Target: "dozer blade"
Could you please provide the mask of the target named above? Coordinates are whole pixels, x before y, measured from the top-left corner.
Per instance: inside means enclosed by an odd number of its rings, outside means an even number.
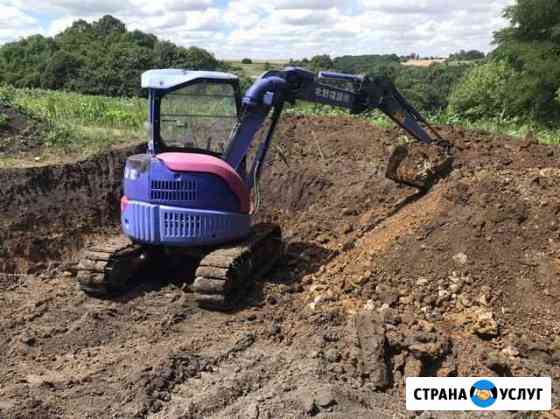
[[[413,144],[404,144],[396,146],[391,155],[387,166],[386,177],[398,183],[414,187],[422,191],[428,191],[435,182],[449,174],[452,168],[453,159],[446,150],[439,146],[435,145]]]

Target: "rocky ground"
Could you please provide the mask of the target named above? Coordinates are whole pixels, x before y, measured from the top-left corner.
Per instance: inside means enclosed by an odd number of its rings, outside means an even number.
[[[385,179],[384,168],[392,145],[401,140],[398,129],[383,130],[354,119],[289,117],[282,123],[262,185],[264,200],[259,219],[281,224],[289,247],[274,271],[260,279],[234,311],[227,313],[201,311],[194,303],[187,273],[163,272],[156,278],[138,278],[138,285],[118,299],[100,300],[82,295],[68,269],[73,255],[66,231],[80,241],[106,233],[106,219],[115,219],[117,208],[86,212],[88,222],[75,229],[75,216],[53,219],[48,244],[56,247],[58,233],[62,250],[45,252],[31,262],[8,246],[3,266],[11,273],[0,280],[0,417],[17,418],[197,418],[410,417],[404,406],[404,377],[409,376],[552,376],[555,394],[560,373],[559,304],[560,253],[558,228],[560,177],[557,148],[538,144],[533,138],[517,140],[444,126],[441,133],[457,147],[453,173],[424,194]],[[95,189],[69,186],[65,195],[83,196],[89,190],[106,197],[118,195],[112,171],[100,181],[90,180]],[[25,240],[31,229],[27,223],[3,221],[5,241]],[[5,190],[17,196],[19,178],[12,173]],[[424,415],[420,417],[450,417],[450,414]],[[493,417],[527,417],[504,413]],[[25,200],[28,213],[33,204]]]

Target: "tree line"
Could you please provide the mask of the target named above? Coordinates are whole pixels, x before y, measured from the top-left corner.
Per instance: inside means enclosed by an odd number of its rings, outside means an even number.
[[[494,34],[495,49],[484,64],[477,66],[467,73],[450,97],[450,111],[471,119],[492,118],[501,118],[534,121],[550,126],[558,127],[560,114],[560,2],[547,0],[516,0],[515,4],[505,10],[504,15],[510,22],[509,26]]]
[[[426,68],[401,65],[404,58],[393,54],[331,57],[327,55],[319,55],[303,60],[291,60],[289,64],[302,66],[314,71],[328,70],[388,77],[422,112],[433,113],[444,112],[468,119],[500,119],[536,122],[558,127],[560,118],[560,0],[516,0],[504,13],[510,25],[494,34],[495,49],[488,56],[477,50],[462,50],[454,54],[444,63],[435,63]],[[0,46],[0,82],[19,87],[38,87],[112,96],[133,96],[141,94],[139,84],[140,74],[147,69],[173,67],[212,70],[234,70],[231,66],[217,59],[206,50],[194,47],[184,48],[137,30],[129,32],[122,22],[111,16],[105,16],[93,24],[80,20],[53,38],[36,35]],[[251,81],[242,77],[242,84],[245,88]]]
[[[329,70],[338,72],[356,74],[365,74],[371,77],[384,77],[392,80],[404,96],[408,99],[421,111],[427,113],[436,113],[448,108],[448,99],[452,90],[462,78],[471,65],[467,63],[435,63],[428,67],[402,66],[402,58],[395,54],[387,55],[365,55],[353,56],[349,55],[333,58],[327,55],[318,55],[311,58],[297,61],[291,60],[290,64],[305,67],[313,71]]]
[[[184,48],[167,41],[159,40],[154,34],[148,34],[138,30],[128,31],[122,21],[108,15],[92,23],[81,20],[74,22],[70,27],[53,37],[35,35],[0,46],[0,82],[23,88],[63,89],[88,94],[112,96],[135,96],[141,94],[139,83],[141,73],[151,68],[168,68],[172,67],[211,70],[218,70],[228,67],[224,63],[216,59],[210,52],[196,47]]]
[[[432,65],[427,68],[400,66],[400,59],[395,55],[378,55],[346,56],[332,59],[328,56],[321,55],[293,63],[308,66],[315,70],[331,70],[384,76],[393,80],[402,93],[424,112],[443,112],[470,120],[503,120],[530,123],[536,122],[545,126],[558,127],[560,119],[560,0],[516,0],[514,4],[506,8],[503,15],[509,22],[508,26],[494,34],[495,49],[488,55],[476,50],[463,50],[451,55],[445,63]]]

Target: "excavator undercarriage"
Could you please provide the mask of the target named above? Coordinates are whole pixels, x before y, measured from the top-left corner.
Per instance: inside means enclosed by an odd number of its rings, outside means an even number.
[[[226,310],[234,307],[237,297],[252,284],[254,280],[267,273],[284,253],[280,227],[272,224],[255,224],[247,238],[227,245],[194,249],[184,248],[163,249],[133,243],[129,238],[120,235],[88,247],[82,254],[76,270],[80,288],[87,293],[99,297],[109,297],[118,296],[132,287],[138,282],[139,274],[147,272],[159,272],[173,266],[183,267],[186,261],[197,265],[193,279],[186,278],[198,304],[202,307],[215,310]]]

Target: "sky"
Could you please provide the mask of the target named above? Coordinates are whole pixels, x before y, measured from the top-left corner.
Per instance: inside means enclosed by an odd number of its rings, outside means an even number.
[[[150,0],[0,0],[0,44],[38,33],[50,36],[59,33],[78,19],[93,21],[106,14],[111,14],[124,22],[130,30],[139,29],[182,46],[197,46],[211,51],[220,59],[249,58],[267,60],[310,57],[319,54],[328,54],[332,56],[395,53],[399,55],[418,53],[422,56],[446,56],[461,49],[477,49],[486,52],[491,50],[492,33],[506,25],[501,12],[515,0],[352,0],[348,1],[332,0]]]

